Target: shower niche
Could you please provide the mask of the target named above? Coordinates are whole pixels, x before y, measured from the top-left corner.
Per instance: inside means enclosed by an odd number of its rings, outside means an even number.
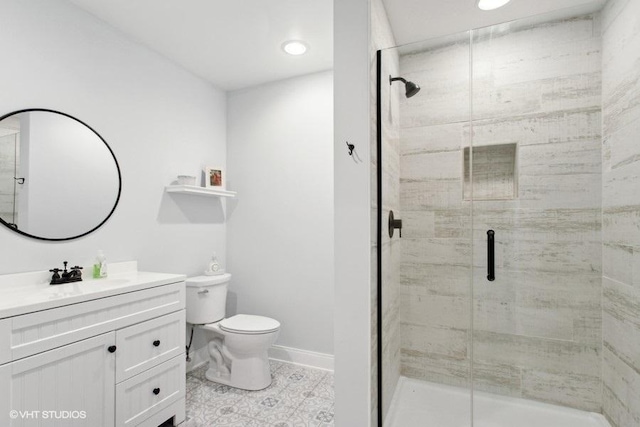
[[[471,149],[468,147],[464,147],[463,162],[464,171],[463,190],[464,200],[508,200],[517,198],[518,192],[518,185],[517,156],[518,148],[516,143],[495,145],[475,146]]]

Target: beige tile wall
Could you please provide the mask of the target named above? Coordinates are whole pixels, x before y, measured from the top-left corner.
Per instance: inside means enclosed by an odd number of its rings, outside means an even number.
[[[640,427],[640,0],[610,0],[603,12],[603,254],[603,411],[614,427]]]
[[[473,87],[469,84],[469,39],[400,57],[401,75],[422,85],[422,93],[400,103],[400,203],[406,226],[402,241],[400,302],[402,375],[459,386],[468,386],[471,351],[470,321],[474,320],[474,384],[477,389],[597,411],[601,409],[601,277],[602,271],[601,212],[601,46],[599,14],[503,30],[504,26],[473,32]],[[472,137],[474,146],[517,144],[517,197],[512,200],[474,201],[471,225],[471,203],[463,199],[463,151]],[[486,229],[496,229],[496,282],[486,281]],[[473,120],[470,125],[470,88],[473,94]]]
[[[396,51],[385,51],[383,55],[382,72],[383,77],[381,87],[384,115],[382,123],[383,130],[382,149],[382,255],[382,329],[383,403],[383,414],[388,409],[400,375],[400,291],[399,287],[400,261],[400,241],[399,234],[396,229],[393,239],[389,237],[387,224],[390,209],[394,212],[395,218],[402,218],[399,202],[400,176],[399,163],[399,148],[400,144],[399,127],[399,105],[400,91],[397,86],[390,86],[385,79],[390,75],[397,76],[399,67],[399,58]]]

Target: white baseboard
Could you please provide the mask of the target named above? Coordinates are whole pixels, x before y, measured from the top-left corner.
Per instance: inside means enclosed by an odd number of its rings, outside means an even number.
[[[334,371],[334,359],[333,355],[298,349],[282,346],[274,345],[269,350],[269,355],[270,359],[281,361],[294,364],[330,371]]]
[[[333,355],[314,352],[282,346],[274,345],[269,350],[269,358],[273,360],[330,371],[334,371],[334,359]],[[208,348],[206,345],[201,348],[190,352],[191,361],[187,363],[187,373],[209,361]]]

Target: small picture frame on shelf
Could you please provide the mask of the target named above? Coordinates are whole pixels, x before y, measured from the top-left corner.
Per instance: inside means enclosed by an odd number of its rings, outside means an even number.
[[[206,167],[204,176],[205,180],[205,188],[211,188],[224,189],[224,169],[221,167]]]

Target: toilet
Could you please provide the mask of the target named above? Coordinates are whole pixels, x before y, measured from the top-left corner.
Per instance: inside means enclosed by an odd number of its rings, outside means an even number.
[[[205,375],[208,380],[246,390],[260,390],[269,386],[272,379],[267,351],[279,336],[280,324],[277,320],[261,316],[241,314],[226,318],[226,296],[231,274],[222,274],[214,276],[199,276],[186,278],[186,320],[207,333],[210,339],[208,346],[210,363]]]

